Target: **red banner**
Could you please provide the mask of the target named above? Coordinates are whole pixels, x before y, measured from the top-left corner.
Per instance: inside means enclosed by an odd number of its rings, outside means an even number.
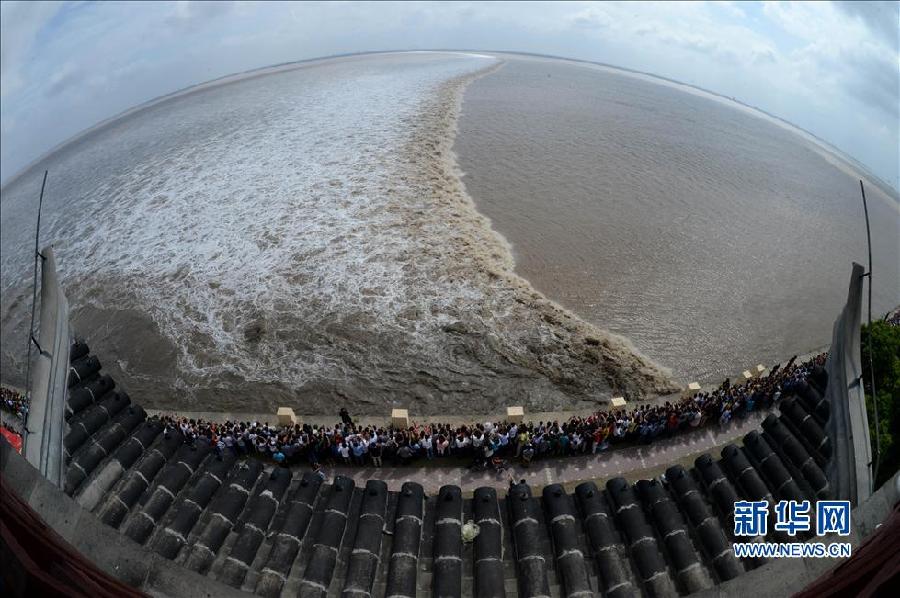
[[[10,430],[5,427],[0,427],[0,433],[10,444],[17,452],[21,454],[22,448],[22,437],[18,434]]]

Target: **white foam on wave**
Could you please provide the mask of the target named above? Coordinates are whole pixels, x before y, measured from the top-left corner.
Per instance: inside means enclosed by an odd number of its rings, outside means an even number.
[[[185,408],[195,399],[216,410],[270,409],[274,400],[269,390],[290,401],[300,395],[308,412],[329,412],[335,398],[363,412],[399,401],[429,412],[498,408],[512,397],[532,411],[582,407],[613,392],[635,398],[672,388],[668,375],[622,340],[581,321],[541,295],[515,273],[511,249],[467,195],[451,148],[464,85],[501,64],[492,57],[439,53],[408,53],[337,59],[319,67],[280,72],[183,95],[147,108],[60,152],[55,169],[69,195],[49,211],[46,237],[58,241],[64,283],[76,309],[82,308],[91,329],[114,319],[110,333],[134,344],[123,348],[137,363],[126,373],[156,395],[156,402]],[[27,260],[2,256],[4,296],[24,278]],[[145,313],[176,350],[175,365],[155,331],[146,331]],[[3,247],[25,247],[15,237],[5,211]],[[20,210],[28,206],[23,185],[9,195]],[[4,306],[4,322],[13,313]]]
[[[342,362],[279,340],[299,318],[313,329],[362,314],[378,329],[397,327],[401,313],[438,302],[477,301],[482,291],[461,282],[411,280],[408,272],[414,246],[398,212],[390,207],[398,201],[416,201],[416,192],[408,187],[409,174],[397,159],[423,98],[446,80],[486,67],[491,57],[443,56],[395,61],[388,65],[372,61],[338,65],[327,71],[292,72],[190,98],[192,108],[171,110],[169,115],[189,130],[199,102],[204,126],[169,153],[152,153],[122,176],[102,182],[84,201],[90,204],[74,219],[53,224],[82,234],[66,235],[67,253],[84,257],[66,262],[65,275],[73,280],[129,279],[132,288],[107,288],[101,301],[107,307],[135,296],[168,338],[178,344],[182,371],[207,376],[230,370],[249,380],[282,382],[298,388],[311,378],[338,378],[348,375]],[[243,335],[246,325],[262,324],[266,329],[265,341],[250,348]]]

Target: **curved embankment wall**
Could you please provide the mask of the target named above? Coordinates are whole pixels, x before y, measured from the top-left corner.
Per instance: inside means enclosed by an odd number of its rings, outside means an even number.
[[[58,279],[55,258],[52,246],[46,246],[41,251],[41,302],[38,346],[33,350],[36,354],[31,382],[29,410],[24,441],[24,453],[27,460],[40,469],[45,477],[61,485],[65,467],[63,460],[63,439],[67,431],[63,417],[66,405],[70,339],[68,302]],[[29,344],[29,358],[33,348]]]
[[[863,389],[860,349],[860,330],[862,291],[864,268],[854,262],[851,273],[847,301],[840,315],[834,324],[831,348],[826,366],[829,382],[824,398],[832,406],[831,415],[826,425],[826,432],[834,441],[834,457],[826,466],[826,474],[834,487],[836,498],[849,500],[855,505],[865,501],[872,491],[872,458],[869,429]]]

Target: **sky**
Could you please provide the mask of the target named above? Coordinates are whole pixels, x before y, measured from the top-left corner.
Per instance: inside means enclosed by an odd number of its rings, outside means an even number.
[[[336,54],[366,51],[446,48],[533,52],[601,62],[648,72],[696,85],[759,107],[812,132],[852,156],[897,189],[900,182],[900,4],[892,2],[632,3],[327,2],[283,3],[241,2],[5,2],[0,3],[0,180],[5,182],[34,160],[86,128],[145,101],[216,77],[272,64]]]

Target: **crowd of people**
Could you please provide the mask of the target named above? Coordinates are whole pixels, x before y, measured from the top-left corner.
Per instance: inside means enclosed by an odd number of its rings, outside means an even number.
[[[0,406],[7,412],[16,416],[24,422],[28,412],[28,405],[25,396],[17,391],[8,387],[2,386],[0,389]]]
[[[21,452],[22,448],[22,435],[28,410],[26,399],[21,393],[5,386],[0,386],[0,410],[4,414],[0,418],[0,433],[13,447],[16,451]]]
[[[900,326],[900,307],[892,312],[886,315],[885,320],[889,325],[894,326]]]
[[[408,465],[417,460],[454,460],[475,466],[515,459],[526,466],[536,459],[595,453],[630,443],[651,443],[656,439],[709,425],[724,425],[753,411],[770,408],[808,376],[816,365],[824,365],[825,353],[799,364],[794,357],[784,367],[776,366],[767,374],[736,385],[727,380],[718,389],[659,404],[640,404],[631,409],[598,411],[586,417],[575,416],[565,421],[530,422],[521,424],[505,422],[488,422],[459,426],[442,423],[413,424],[404,429],[356,424],[345,408],[340,411],[341,421],[333,426],[301,424],[283,427],[257,422],[213,422],[174,416],[162,416],[168,434],[178,428],[190,444],[203,437],[219,452],[229,451],[271,459],[282,465],[308,463],[315,467],[322,463],[380,467],[384,464]]]

